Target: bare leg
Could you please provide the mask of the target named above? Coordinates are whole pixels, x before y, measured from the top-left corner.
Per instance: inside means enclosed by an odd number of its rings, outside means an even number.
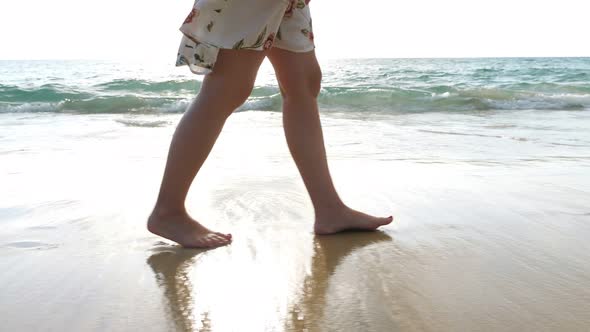
[[[262,51],[244,50],[227,50],[222,49],[219,53],[213,72],[205,76],[200,92],[183,116],[175,132],[171,143],[166,166],[157,202],[148,220],[148,231],[176,242],[185,247],[214,247],[230,243],[231,235],[211,231],[188,215],[184,204],[190,185],[209,154],[228,116],[247,99],[251,92],[258,69],[266,54]]]
[[[317,98],[320,89],[321,71],[314,52],[297,53],[277,48],[271,48],[268,56],[275,70],[283,99],[283,116],[284,128],[288,146],[309,193],[315,212],[315,220],[314,231],[318,234],[330,234],[350,229],[373,230],[392,221],[393,217],[382,218],[371,216],[347,207],[341,200],[336,191],[329,172],[317,102]]]

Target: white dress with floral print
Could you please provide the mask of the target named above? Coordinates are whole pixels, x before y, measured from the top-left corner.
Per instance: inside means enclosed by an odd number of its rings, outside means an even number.
[[[296,52],[306,52],[315,49],[309,5],[309,0],[196,0],[192,9],[179,29],[183,34],[177,55],[176,66],[187,65],[194,74],[208,74],[213,70],[219,49],[240,49],[263,50],[276,47]]]

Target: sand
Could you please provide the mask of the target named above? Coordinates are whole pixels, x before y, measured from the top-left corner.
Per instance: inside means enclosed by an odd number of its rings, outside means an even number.
[[[169,125],[153,128],[113,126],[113,118],[97,116],[83,128],[74,129],[75,116],[51,118],[54,125],[45,145],[4,157],[3,183],[0,242],[0,325],[4,331],[515,331],[585,331],[590,327],[590,188],[586,162],[508,163],[500,166],[384,159],[382,154],[361,155],[339,140],[340,120],[326,119],[325,128],[329,142],[330,164],[338,190],[349,206],[372,214],[396,216],[396,222],[375,233],[349,233],[333,236],[312,235],[313,210],[281,138],[280,116],[243,113],[233,117],[195,183],[187,204],[191,213],[212,228],[233,233],[235,241],[229,246],[207,251],[181,249],[146,232],[145,221],[157,192],[168,142],[177,116],[158,118]],[[249,154],[237,145],[267,144]],[[259,124],[258,131],[242,136],[251,121]],[[16,134],[15,140],[26,140],[26,128]],[[441,136],[439,145],[460,138]]]

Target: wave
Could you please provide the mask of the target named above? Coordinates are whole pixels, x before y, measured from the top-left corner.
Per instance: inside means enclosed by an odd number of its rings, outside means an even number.
[[[95,88],[105,91],[121,91],[145,93],[185,92],[197,91],[200,87],[200,82],[196,80],[181,80],[153,81],[137,79],[117,79],[112,81],[102,83],[94,85]]]
[[[58,102],[35,102],[13,103],[0,103],[0,113],[37,113],[41,112],[60,113],[95,114],[137,113],[143,114],[156,113],[177,113],[184,112],[191,100],[159,97],[151,98],[136,96],[97,96],[86,99],[73,99],[67,98]]]
[[[321,108],[365,112],[401,112],[515,110],[590,110],[590,84],[530,83],[499,84],[493,85],[469,85],[461,83],[453,85],[437,84],[427,84],[400,86],[377,85],[371,86],[323,86],[318,99]],[[56,83],[46,84],[32,88],[27,88],[0,84],[0,112],[44,112],[89,114],[112,113],[179,113],[184,112],[200,88],[200,82],[193,80],[170,80],[157,82],[137,79],[125,80],[119,79],[84,87],[74,87]],[[249,99],[238,111],[252,110],[273,111],[280,111],[282,102],[280,92],[277,86],[255,86]]]

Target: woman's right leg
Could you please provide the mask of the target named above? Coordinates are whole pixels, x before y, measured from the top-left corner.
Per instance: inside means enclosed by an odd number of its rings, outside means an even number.
[[[231,241],[231,235],[211,231],[188,215],[184,203],[191,183],[205,161],[222,129],[227,117],[248,98],[252,90],[258,69],[265,56],[265,52],[252,50],[232,50],[220,49],[213,72],[205,75],[200,91],[183,116],[173,136],[158,198],[154,208],[148,220],[148,230],[155,234],[176,242],[185,247],[214,247],[227,244]]]

